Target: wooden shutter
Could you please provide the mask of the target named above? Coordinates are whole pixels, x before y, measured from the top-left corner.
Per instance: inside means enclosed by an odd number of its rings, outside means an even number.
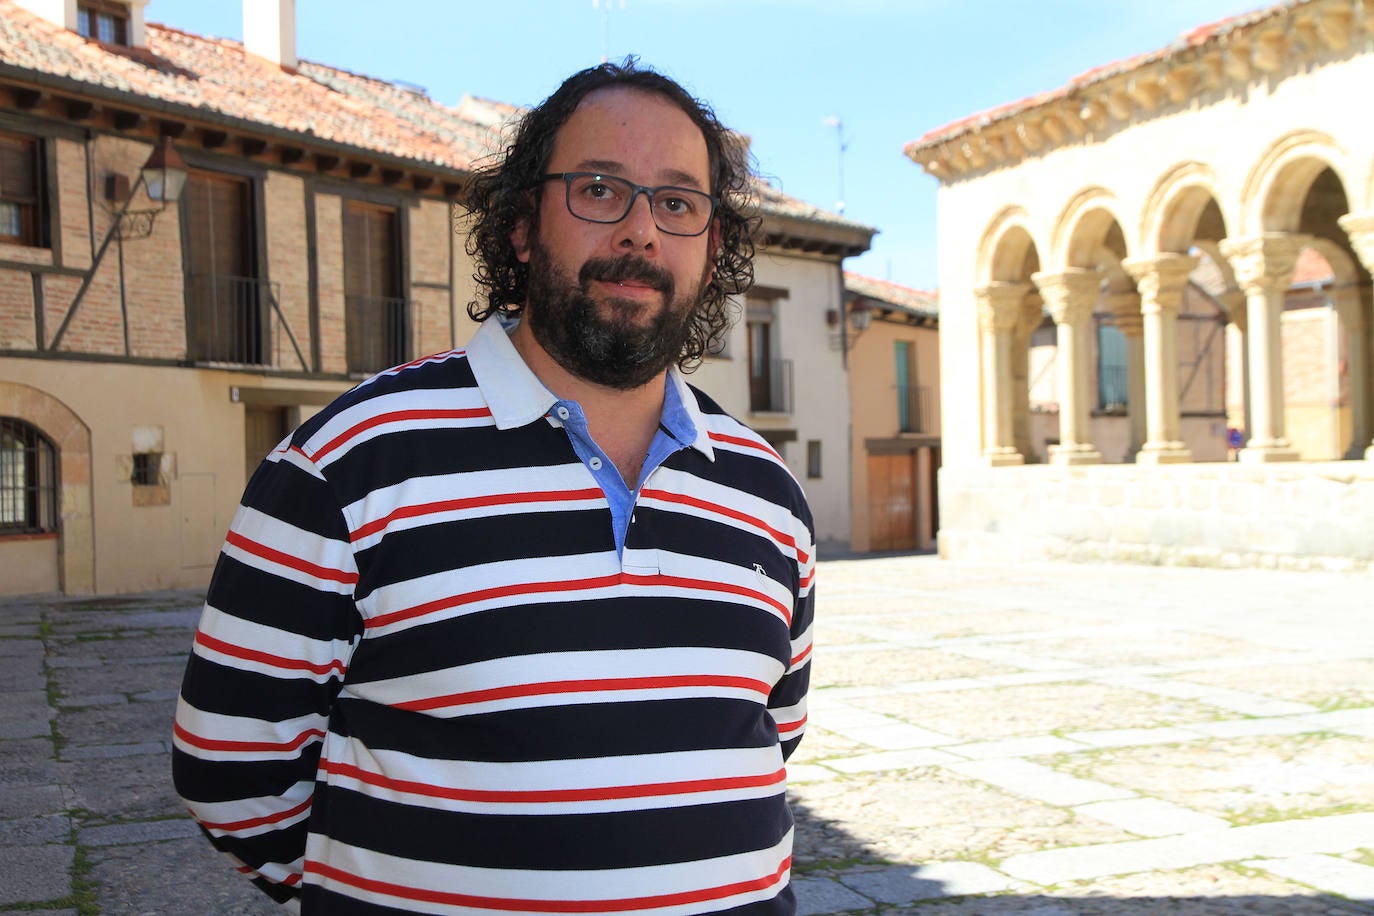
[[[346,304],[346,355],[349,371],[371,373],[405,360],[405,304],[400,295],[399,237],[397,209],[358,201],[346,201],[344,216],[344,273]]]
[[[38,236],[39,174],[37,164],[38,142],[33,139],[0,134],[0,201],[19,209],[18,235],[11,235],[0,223],[0,237],[28,245],[41,244]]]
[[[248,231],[248,181],[241,178],[202,172],[192,172],[185,190],[188,212],[189,270],[193,275],[219,278],[251,276],[251,246]]]

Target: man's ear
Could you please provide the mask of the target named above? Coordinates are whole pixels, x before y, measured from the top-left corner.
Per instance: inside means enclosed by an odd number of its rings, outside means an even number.
[[[529,236],[530,232],[530,215],[525,215],[517,218],[515,226],[509,237],[517,259],[523,263],[528,263],[530,258]]]

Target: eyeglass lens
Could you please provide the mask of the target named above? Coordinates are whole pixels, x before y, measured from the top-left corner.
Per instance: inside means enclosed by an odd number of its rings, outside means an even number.
[[[659,229],[670,234],[698,235],[708,226],[714,207],[710,195],[689,189],[669,186],[650,188],[639,186],[618,177],[587,173],[571,173],[566,175],[568,208],[573,215],[590,221],[608,223],[618,222],[626,216],[641,190],[649,196],[654,220]]]

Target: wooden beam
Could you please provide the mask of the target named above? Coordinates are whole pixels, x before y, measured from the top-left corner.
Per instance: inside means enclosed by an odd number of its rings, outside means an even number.
[[[280,150],[279,157],[283,165],[293,165],[301,162],[305,157],[306,153],[303,149],[296,147],[284,147]]]
[[[421,192],[425,191],[432,187],[435,183],[435,179],[431,176],[415,175],[411,179],[411,184],[414,190]]]
[[[160,135],[175,139],[179,138],[186,132],[187,126],[185,122],[168,120],[162,120],[159,124],[159,131]]]
[[[241,151],[245,156],[252,157],[261,156],[267,149],[267,141],[259,138],[242,138],[239,143]]]
[[[20,88],[13,90],[16,107],[22,110],[31,110],[38,107],[45,99],[45,94],[41,91],[36,89]]]
[[[381,180],[384,185],[390,186],[398,184],[404,177],[404,171],[397,169],[383,169],[381,173]]]
[[[366,178],[372,174],[374,167],[371,163],[363,162],[350,162],[348,169],[350,177],[354,179],[361,179]]]
[[[201,132],[201,139],[202,147],[206,149],[218,149],[224,147],[228,142],[228,136],[227,132],[209,129],[203,129]]]
[[[333,170],[339,166],[340,162],[340,157],[335,155],[327,154],[316,154],[313,156],[316,170],[320,172],[328,172]]]

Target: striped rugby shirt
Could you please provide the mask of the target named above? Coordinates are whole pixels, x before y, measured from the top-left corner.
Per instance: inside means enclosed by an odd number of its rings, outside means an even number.
[[[791,913],[792,816],[785,802],[785,762],[803,731],[812,632],[814,529],[801,488],[774,451],[670,369],[669,376],[697,430],[695,442],[670,454],[639,486],[622,552],[618,554],[606,496],[548,412],[556,400],[528,370],[495,320],[489,320],[468,347],[389,370],[355,388],[301,427],[264,462],[247,487],[214,574],[178,703],[173,764],[176,787],[214,844],[277,900],[299,895],[306,914]]]

